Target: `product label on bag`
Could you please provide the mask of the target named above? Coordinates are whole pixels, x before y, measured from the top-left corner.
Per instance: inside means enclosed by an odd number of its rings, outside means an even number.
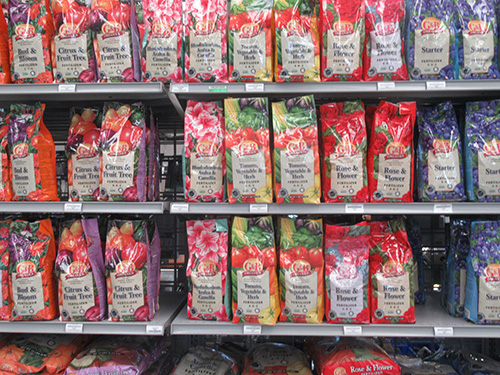
[[[289,316],[305,316],[309,311],[317,306],[317,292],[318,286],[317,281],[318,277],[317,272],[310,271],[310,265],[308,265],[309,270],[306,272],[298,272],[294,271],[295,265],[297,263],[302,263],[306,264],[307,262],[299,260],[294,263],[291,271],[285,271],[285,302],[288,309]]]
[[[12,183],[15,196],[20,197],[28,196],[32,192],[36,190],[35,170],[34,165],[34,154],[28,154],[25,156],[19,157],[15,154],[11,155],[12,175]],[[15,148],[21,145],[20,144],[13,147]]]
[[[77,275],[69,273],[63,273],[60,277],[62,289],[62,294],[63,318],[83,316],[87,310],[95,305],[93,277],[92,272],[85,272],[80,275]]]
[[[364,309],[363,284],[363,275],[358,273],[353,279],[340,279],[335,276],[335,274],[330,275],[330,281],[331,309],[334,311],[337,318],[354,318]]]
[[[72,157],[73,177],[73,181],[71,195],[73,195],[73,189],[75,192],[76,196],[80,197],[84,195],[91,196],[95,190],[99,188],[99,156],[97,155],[83,158],[79,155],[74,154]]]
[[[101,72],[105,74],[106,77],[114,77],[121,76],[126,69],[132,68],[132,58],[130,44],[130,33],[127,31],[123,31],[116,35],[98,34],[97,37],[101,63],[100,68]]]
[[[18,316],[34,315],[44,308],[44,293],[42,283],[42,276],[39,272],[31,276],[29,276],[19,273],[12,273],[12,289],[14,305],[13,310],[13,317]],[[20,264],[16,267],[19,268]]]
[[[234,35],[234,70],[237,70],[241,76],[254,76],[258,70],[266,69],[266,41],[264,32],[260,32],[256,35],[252,36],[249,33],[245,32],[244,25],[241,32]]]
[[[191,313],[196,316],[198,314],[212,314],[219,310],[223,303],[222,277],[220,272],[216,272],[215,274],[205,274],[202,276],[191,275],[191,281],[193,285],[193,291]],[[196,314],[192,313],[196,311]]]
[[[42,40],[42,36],[40,34],[36,34],[32,37],[27,39],[18,38],[15,34],[12,38],[13,52],[13,57],[12,57],[14,68],[14,72],[13,79],[15,80],[29,78],[34,78],[45,71],[44,53]]]
[[[241,195],[254,195],[262,187],[266,187],[266,179],[265,158],[264,153],[262,150],[250,155],[244,155],[238,156],[238,153],[232,151],[232,159],[233,183],[234,189],[237,189]]]
[[[339,35],[334,32],[334,30],[328,30],[327,35],[327,66],[333,70],[333,74],[350,74],[360,66],[360,33],[358,29],[349,34],[343,35]]]
[[[288,30],[281,30],[281,48],[282,52],[283,70],[287,71],[289,76],[303,76],[307,70],[315,67],[314,45],[312,39],[311,34],[307,33],[303,35],[296,33],[289,32]]]
[[[484,190],[485,195],[500,195],[500,155],[487,155],[485,152],[481,151],[478,154],[478,188]]]
[[[123,274],[116,272],[111,272],[112,304],[110,307],[110,311],[111,317],[114,317],[112,310],[115,310],[119,316],[127,316],[134,315],[135,310],[144,305],[144,296],[142,271],[134,271],[131,275]]]
[[[254,272],[242,270],[237,270],[237,288],[238,286],[237,294],[238,310],[234,313],[238,316],[251,315],[259,315],[260,311],[268,307],[270,303],[270,295],[269,272],[266,271],[260,274],[254,274]]]
[[[281,181],[282,189],[286,189],[289,195],[294,196],[302,196],[307,188],[314,185],[314,152],[310,149],[304,149],[301,153],[295,154],[290,154],[290,152],[285,150],[281,151]]]
[[[454,151],[443,153],[436,153],[432,151],[428,152],[428,184],[433,186],[436,191],[454,191],[455,186],[459,184],[461,179],[460,172],[459,153],[457,149],[452,150]]]
[[[89,68],[87,52],[87,34],[83,34],[79,36],[63,37],[57,35],[54,39],[55,43],[57,76],[56,77],[58,80],[70,78],[78,78],[81,72]]]
[[[478,315],[481,313],[485,320],[500,321],[500,279],[497,277],[480,276],[479,280],[478,303]]]
[[[384,33],[380,33],[375,30],[370,32],[371,45],[371,65],[368,73],[370,76],[374,76],[379,73],[394,73],[403,65],[401,53],[401,34],[399,28],[396,28],[393,33],[388,34]]]
[[[123,155],[117,154],[116,151],[103,151],[103,168],[101,189],[102,188],[106,189],[107,195],[122,195],[125,189],[130,186],[133,186],[134,168],[134,152],[129,152]]]
[[[222,187],[222,156],[220,153],[214,156],[208,156],[198,157],[196,154],[192,153],[190,158],[191,162],[191,189],[195,191],[199,195],[209,195],[219,191]]]
[[[379,154],[379,168],[377,188],[382,194],[382,198],[402,198],[404,194],[408,193],[410,188],[411,170],[411,156],[406,156],[402,158],[392,158],[387,154]]]
[[[401,274],[396,276],[387,276],[381,272],[376,274],[378,297],[378,309],[384,313],[384,316],[400,316],[410,309],[410,278],[408,272],[401,272]]]
[[[157,37],[155,36],[151,37],[146,47],[146,74],[149,73],[152,77],[145,77],[148,79],[155,77],[166,77],[174,72],[177,67],[177,52],[178,36],[173,31],[169,37]]]
[[[209,34],[197,35],[197,31],[191,29],[190,34],[190,67],[194,69],[196,74],[212,73],[221,66],[222,47],[221,34],[220,29]]]
[[[435,32],[431,32],[427,29],[419,29],[415,30],[415,62],[414,66],[420,70],[420,74],[434,75],[439,74],[442,69],[449,64],[450,36],[450,32],[448,28],[444,27]],[[422,24],[426,25],[425,19]],[[441,25],[441,23],[438,19],[439,25]]]
[[[470,69],[470,73],[486,73],[492,64],[494,55],[494,35],[491,30],[483,34],[481,33],[477,34],[469,30],[464,30],[463,33],[464,67]]]
[[[335,191],[338,196],[355,196],[363,187],[363,155],[360,153],[349,156],[343,156],[337,157],[337,153],[330,156],[331,170],[331,189]]]

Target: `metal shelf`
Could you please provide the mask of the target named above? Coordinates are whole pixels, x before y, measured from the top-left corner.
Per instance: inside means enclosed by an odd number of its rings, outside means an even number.
[[[361,214],[384,215],[400,215],[407,214],[424,215],[435,214],[458,215],[472,215],[476,214],[487,215],[495,215],[500,214],[500,203],[448,202],[432,203],[422,202],[416,203],[354,203],[350,204],[336,203],[322,203],[318,205],[310,204],[240,204],[218,203],[170,203],[170,214],[213,214],[218,215],[237,214],[241,215],[256,214],[276,214],[280,215],[295,214],[316,214],[320,215],[339,214]]]
[[[25,201],[19,202],[15,202],[0,202],[0,213],[62,213],[85,214],[109,214],[113,213],[126,214],[163,214],[164,210],[164,202],[30,202]]]
[[[108,321],[94,322],[63,322],[58,320],[46,321],[0,321],[0,332],[14,333],[23,332],[42,334],[61,334],[65,333],[78,334],[122,335],[149,335],[162,336],[180,310],[185,304],[186,297],[184,294],[170,293],[162,293],[160,303],[160,309],[153,320],[148,322],[112,322]]]

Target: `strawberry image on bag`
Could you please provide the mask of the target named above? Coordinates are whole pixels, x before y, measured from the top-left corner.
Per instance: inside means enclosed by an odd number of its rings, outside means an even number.
[[[0,307],[0,320],[10,320],[10,306],[9,306],[11,297],[9,290],[9,264],[10,260],[9,253],[9,243],[8,243],[10,231],[11,220],[7,220],[3,221],[0,221],[0,265],[1,289],[1,293],[2,299]]]
[[[53,83],[53,76],[51,66],[51,56],[50,45],[54,33],[52,17],[48,0],[9,0],[9,47],[11,63],[11,73],[13,83]]]
[[[323,194],[327,203],[338,202],[368,202],[368,180],[366,167],[367,137],[364,106],[360,100],[359,101],[345,102],[325,104],[320,107],[320,115],[322,131],[323,156],[324,158],[322,179],[323,183]]]
[[[12,174],[11,163],[8,152],[9,150],[9,145],[8,138],[10,117],[9,110],[4,108],[0,108],[0,164],[1,177],[0,180],[0,201],[10,201],[13,199],[12,182]]]
[[[279,273],[281,296],[281,310],[280,321],[300,323],[323,323],[324,305],[323,240],[322,220],[281,217],[279,221],[280,244],[279,255],[280,268]]]
[[[12,170],[12,186],[14,195],[13,200],[21,201],[59,201],[57,186],[56,169],[55,146],[52,136],[43,123],[43,113],[46,105],[38,103],[33,105],[21,104],[12,104],[10,111],[9,132],[8,130],[9,151]]]
[[[274,152],[275,190],[278,203],[308,203],[319,204],[321,195],[320,164],[318,146],[318,132],[314,96],[310,95],[272,103],[274,139]]]
[[[295,347],[289,345],[276,343],[264,343],[256,346],[246,354],[244,368],[241,375],[261,375],[265,374],[288,375],[296,374],[305,375],[312,375],[309,358],[302,351]]]
[[[9,237],[9,288],[12,299],[10,302],[11,320],[51,320],[57,317],[58,310],[57,301],[57,286],[54,279],[53,271],[56,254],[54,235],[50,218],[40,221],[30,222],[18,220],[12,222]]]
[[[102,110],[97,108],[73,108],[71,121],[66,148],[66,154],[68,162],[68,183],[69,201],[88,201],[97,200],[99,196],[99,147],[100,129],[96,126],[101,124],[102,118]]]
[[[272,203],[273,199],[272,174],[272,168],[269,141],[269,129],[268,98],[245,98],[235,99],[229,98],[224,101],[225,113],[225,123],[226,131],[225,138],[227,173],[227,188],[230,203]]]
[[[186,274],[188,278],[188,318],[196,320],[209,320],[228,321],[231,313],[231,303],[229,294],[230,288],[230,280],[227,275],[228,267],[228,219],[186,221],[186,226],[188,239],[189,257]]]
[[[272,218],[268,216],[250,218],[234,217],[232,227],[232,236],[231,267],[233,323],[255,323],[265,325],[276,325],[280,312],[279,290],[276,272],[277,260],[274,242],[274,231]]]
[[[60,319],[64,321],[98,321],[105,318],[107,310],[105,272],[97,219],[83,219],[62,222],[60,229],[60,239],[55,264],[56,276],[58,280]]]
[[[381,101],[374,115],[367,160],[369,195],[371,202],[413,202],[414,163],[413,156],[413,133],[416,116],[416,102],[393,104],[385,101]]]

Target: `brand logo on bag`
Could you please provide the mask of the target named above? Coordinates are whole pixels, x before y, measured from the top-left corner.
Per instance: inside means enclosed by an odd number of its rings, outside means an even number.
[[[433,34],[438,33],[442,30],[444,25],[443,24],[440,20],[434,17],[428,17],[423,20],[421,24],[422,30],[422,34]]]
[[[217,264],[212,261],[208,260],[205,260],[199,263],[197,270],[197,276],[200,277],[208,277],[215,276],[217,273],[218,269]]]
[[[484,156],[496,156],[500,155],[500,141],[498,140],[491,140],[493,141],[488,142],[483,145],[483,148]]]
[[[288,31],[288,36],[294,35],[298,35],[302,37],[306,36],[305,35],[305,32],[303,27],[297,20],[293,19],[290,21],[289,21],[286,27],[286,28]]]
[[[390,35],[396,32],[396,23],[388,23],[380,22],[382,23],[377,23],[375,27],[377,35],[385,36],[386,35]]]
[[[500,281],[500,265],[498,264],[489,264],[484,270],[485,275],[486,279],[487,282],[494,281]]]
[[[488,31],[488,26],[486,22],[485,21],[477,20],[470,20],[468,24],[469,35],[486,34]]]
[[[198,155],[202,157],[210,157],[215,156],[217,155],[219,150],[218,146],[214,143],[209,141],[201,141],[201,142],[197,144],[196,149]]]
[[[348,21],[338,21],[333,24],[333,30],[335,35],[349,35],[353,33],[354,32],[354,28],[353,23],[352,23]]]
[[[337,266],[337,279],[353,279],[356,277],[357,273],[356,266],[352,264],[348,263],[342,263]]]
[[[16,25],[15,30],[16,40],[21,39],[26,39],[33,38],[36,34],[35,28],[33,25],[29,24],[22,24],[17,26]]]
[[[108,21],[103,24],[101,29],[103,34],[106,34],[107,37],[111,37],[115,36],[120,35],[120,34],[122,30],[122,26],[120,23],[112,21]]]
[[[28,156],[28,151],[29,147],[27,143],[21,143],[16,145],[15,145],[12,151],[12,157],[13,159],[17,159],[24,158]]]
[[[386,146],[386,159],[401,159],[406,157],[406,146],[400,143],[396,142],[392,142]]]
[[[395,277],[400,276],[404,274],[404,270],[401,264],[397,263],[393,260],[389,260],[384,264],[383,269],[383,277]]]
[[[258,145],[255,141],[247,140],[243,140],[237,147],[237,152],[239,156],[248,155],[254,155],[258,153],[259,149]]]
[[[80,29],[78,24],[69,23],[65,23],[61,25],[59,29],[59,33],[60,37],[79,36],[80,32]]]
[[[250,258],[245,261],[243,265],[243,276],[256,275],[261,275],[263,272],[263,263],[259,260],[255,258]]]
[[[302,139],[296,139],[289,142],[286,147],[287,149],[287,153],[286,153],[288,156],[293,155],[299,155],[307,153],[308,149],[307,147],[307,143]]]
[[[253,23],[248,23],[243,25],[241,28],[240,34],[239,34],[241,38],[250,38],[255,36],[259,34],[260,30],[261,29],[259,23],[255,23],[251,22]]]
[[[334,371],[334,375],[347,375],[347,371],[342,367],[337,367]]]
[[[435,154],[440,153],[449,153],[453,151],[453,147],[451,141],[442,139],[435,139],[433,140],[433,144],[432,146]]]
[[[109,155],[110,156],[120,156],[127,155],[129,152],[129,145],[127,142],[119,141],[114,143],[110,146]]]
[[[307,276],[311,274],[312,272],[310,263],[305,260],[301,259],[294,261],[291,267],[291,275],[292,277],[299,276]]]
[[[208,35],[214,33],[216,25],[214,21],[204,20],[206,21],[200,21],[196,23],[195,28],[195,34],[198,35]]]
[[[135,264],[133,261],[129,260],[122,260],[121,262],[117,264],[115,269],[116,273],[116,278],[122,277],[126,277],[135,275],[137,273],[136,269]]]
[[[92,144],[84,143],[80,145],[79,145],[77,149],[77,160],[83,159],[90,158],[97,156],[97,152],[95,148]]]
[[[157,20],[153,22],[152,27],[152,37],[154,38],[158,38],[162,37],[166,38],[170,37],[172,30],[168,24],[159,20]]]
[[[31,277],[36,275],[36,264],[30,261],[25,261],[18,264],[17,263],[16,270],[16,274],[17,272],[16,278],[24,278]]]
[[[335,157],[340,157],[351,156],[357,154],[357,146],[352,143],[348,141],[342,141],[336,148],[336,152]]]
[[[78,261],[71,263],[68,268],[68,271],[65,277],[67,279],[77,278],[86,276],[88,272],[88,267],[85,263]]]

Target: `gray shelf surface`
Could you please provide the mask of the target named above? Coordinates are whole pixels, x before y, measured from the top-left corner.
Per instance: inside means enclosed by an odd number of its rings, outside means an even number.
[[[17,321],[13,322],[5,321],[0,321],[0,332],[13,333],[56,334],[90,334],[113,335],[149,335],[162,336],[182,307],[185,306],[186,296],[182,294],[174,293],[163,293],[160,302],[160,309],[153,320],[148,322],[112,322],[108,321],[94,322],[63,322],[58,320],[46,321]]]
[[[0,212],[5,213],[14,213],[18,212],[25,213],[72,213],[76,214],[83,213],[103,213],[138,214],[162,214],[164,211],[164,202],[67,202],[63,201],[59,202],[39,202],[25,201],[19,202],[0,202]]]

